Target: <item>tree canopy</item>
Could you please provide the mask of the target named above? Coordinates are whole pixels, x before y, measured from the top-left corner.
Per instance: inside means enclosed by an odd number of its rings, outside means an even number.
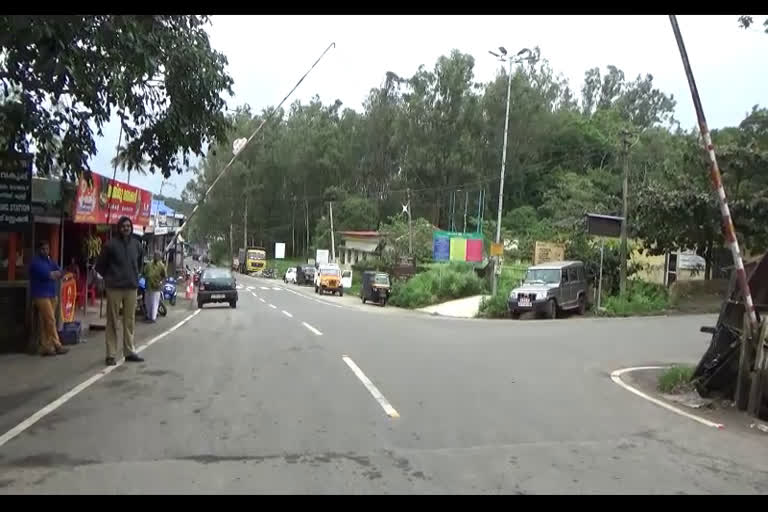
[[[190,155],[203,155],[206,144],[223,136],[228,125],[222,93],[231,93],[232,78],[224,71],[227,61],[224,55],[212,49],[204,26],[208,21],[206,16],[174,15],[74,15],[42,16],[0,15],[0,148],[22,152],[34,149],[36,169],[42,173],[59,172],[72,177],[82,172],[89,172],[88,159],[95,154],[94,130],[102,136],[102,128],[114,113],[119,119],[126,144],[123,159],[128,167],[138,168],[145,159],[153,171],[157,170],[167,177],[188,168]]]
[[[379,87],[370,90],[361,113],[343,106],[339,100],[324,104],[317,96],[308,103],[295,102],[278,114],[241,156],[202,208],[193,228],[200,237],[229,236],[230,223],[235,246],[243,239],[244,211],[247,203],[249,237],[268,245],[269,241],[288,241],[288,255],[309,256],[314,247],[327,248],[330,243],[329,201],[334,201],[334,229],[378,229],[392,235],[392,246],[402,254],[403,206],[410,202],[414,225],[483,232],[488,240],[494,237],[508,76],[503,68],[493,80],[482,84],[474,78],[474,58],[454,49],[429,67],[422,66],[409,78],[386,72]],[[691,249],[707,255],[720,243],[718,210],[707,179],[706,160],[697,133],[683,131],[674,118],[675,99],[657,88],[651,74],[629,79],[615,66],[587,69],[583,88],[579,97],[536,49],[537,60],[513,68],[502,224],[502,236],[520,241],[515,255],[530,259],[534,240],[576,240],[586,212],[617,215],[621,213],[622,171],[625,158],[629,169],[629,234],[643,241],[639,246],[651,251]],[[759,221],[764,191],[768,111],[756,106],[739,126],[716,130],[713,134],[734,210],[734,220],[748,247],[760,247],[766,230]],[[201,162],[183,197],[195,202],[231,156],[231,140],[249,132],[270,110],[255,114],[245,107],[230,115],[226,141],[213,146]],[[419,241],[420,258],[429,258],[428,249]],[[632,135],[625,147],[625,131]]]

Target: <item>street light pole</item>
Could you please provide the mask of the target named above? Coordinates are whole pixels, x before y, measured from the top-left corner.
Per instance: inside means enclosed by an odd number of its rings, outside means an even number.
[[[507,58],[507,52],[505,48],[499,47],[501,55],[497,54],[492,51],[488,51],[502,62],[509,61],[508,82],[506,104],[505,123],[503,141],[502,157],[499,190],[499,195],[495,243],[500,245],[501,226],[503,202],[503,196],[507,147],[509,117],[511,93],[512,67],[513,63],[521,61],[514,61],[511,57]],[[495,295],[497,291],[497,265],[500,264],[498,256],[493,256],[493,263],[492,286],[492,294]],[[529,49],[525,48],[516,54],[519,56],[525,53],[531,53]],[[530,57],[521,60],[530,60]]]
[[[500,179],[496,230],[495,243],[499,244],[500,242],[504,184],[507,147],[509,116],[511,92],[512,66],[512,60],[509,58],[508,86],[507,91],[506,106],[505,121]],[[495,295],[497,291],[497,267],[500,263],[498,255],[494,259],[492,281],[492,294]]]

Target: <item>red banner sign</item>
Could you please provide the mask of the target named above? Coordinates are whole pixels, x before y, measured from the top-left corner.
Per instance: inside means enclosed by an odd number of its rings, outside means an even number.
[[[67,273],[62,280],[61,286],[60,299],[61,314],[62,320],[65,323],[73,322],[75,317],[75,313],[77,290],[75,279],[73,273]]]
[[[81,176],[77,190],[74,209],[74,223],[106,224],[108,217],[110,225],[116,223],[121,216],[128,216],[136,227],[149,225],[152,194],[148,191],[93,173],[91,185]]]

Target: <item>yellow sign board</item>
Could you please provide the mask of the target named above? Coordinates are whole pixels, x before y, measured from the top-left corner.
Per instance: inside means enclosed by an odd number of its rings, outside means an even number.
[[[499,243],[491,243],[490,250],[490,255],[493,256],[503,256],[503,244]]]
[[[552,261],[561,261],[565,259],[565,249],[564,245],[555,243],[535,241],[534,256],[534,265]]]

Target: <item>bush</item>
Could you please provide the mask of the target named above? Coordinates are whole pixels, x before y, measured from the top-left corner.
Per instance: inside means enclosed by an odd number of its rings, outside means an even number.
[[[484,286],[482,280],[476,276],[471,264],[461,263],[452,263],[433,266],[427,271],[416,275],[404,282],[400,281],[395,282],[390,300],[391,305],[408,308],[419,308],[446,301],[479,294],[483,292]]]
[[[508,291],[498,291],[495,295],[488,297],[484,297],[481,301],[477,316],[483,318],[503,318],[507,316],[508,312],[507,297],[508,299]]]
[[[691,381],[694,370],[693,366],[680,366],[674,365],[666,370],[659,376],[658,383],[658,390],[664,393],[681,393],[690,390],[692,386]]]
[[[599,313],[608,316],[628,316],[656,314],[662,312],[668,308],[670,304],[667,290],[663,285],[636,280],[629,280],[627,283],[627,290],[625,296],[610,296],[603,302],[605,310]]]

